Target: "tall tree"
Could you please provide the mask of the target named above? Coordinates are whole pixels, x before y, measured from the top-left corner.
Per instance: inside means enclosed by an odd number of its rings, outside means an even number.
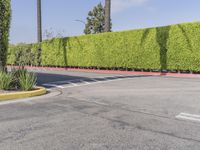
[[[87,19],[87,23],[85,24],[85,28],[84,33],[87,34],[94,34],[98,33],[107,32],[105,25],[105,8],[100,2],[98,5],[93,8],[93,10],[89,11]],[[109,28],[108,32],[110,32],[112,27],[111,18],[109,19]]]
[[[110,32],[111,30],[111,0],[105,0],[105,32]]]
[[[93,34],[100,33],[104,32],[105,20],[104,8],[100,2],[98,5],[93,8],[93,10],[89,11],[86,24],[85,27],[84,33],[87,34]]]
[[[38,43],[42,42],[42,22],[41,7],[41,0],[37,0],[37,25],[38,39]]]
[[[10,5],[11,1],[9,0],[0,0],[0,70],[5,70],[6,63],[7,59],[7,53],[9,41],[9,33],[10,25],[11,11],[11,7]]]

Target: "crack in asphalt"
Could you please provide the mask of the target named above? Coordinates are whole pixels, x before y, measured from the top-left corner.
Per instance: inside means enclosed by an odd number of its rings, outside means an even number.
[[[118,123],[123,130],[126,126],[133,127],[135,129],[141,130],[143,131],[147,131],[149,132],[161,134],[176,138],[184,140],[196,142],[200,143],[200,140],[198,139],[197,139],[186,137],[179,136],[174,134],[175,133],[170,133],[162,131],[155,130],[151,129],[148,129],[144,127],[137,125],[132,124],[125,121],[124,121],[117,119],[112,119],[107,117],[99,116],[99,113],[104,112],[106,112],[101,110],[96,113],[90,113],[83,111],[85,109],[83,109],[84,107],[83,106],[81,110],[80,108],[79,110],[80,106],[76,107],[77,106],[72,106],[74,109],[76,111],[80,113],[81,113],[94,116],[100,118],[116,123]],[[177,121],[181,121],[179,120],[170,118],[170,117],[157,116],[157,115],[147,113],[136,111],[132,111],[125,109],[120,109],[122,110],[134,113],[139,113],[151,116],[161,117],[160,118],[173,120]],[[75,98],[73,98],[74,100],[81,101],[94,104],[97,105],[99,105],[104,108],[108,108],[114,110],[119,110],[119,108],[111,107],[112,106],[107,106],[91,102],[77,99]],[[85,107],[86,109],[89,107]],[[64,107],[66,106],[61,106]]]

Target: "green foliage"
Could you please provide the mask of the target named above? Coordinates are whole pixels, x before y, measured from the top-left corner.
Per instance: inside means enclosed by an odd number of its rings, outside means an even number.
[[[19,90],[28,91],[33,89],[36,84],[36,81],[37,79],[34,73],[31,73],[26,70],[27,69],[20,68],[22,69],[13,70],[9,73],[8,73],[4,71],[0,71],[0,90]]]
[[[37,79],[34,73],[30,73],[25,70],[21,70],[18,72],[19,78],[18,77],[19,83],[19,85],[21,90],[25,91],[29,91],[33,89],[36,84]]]
[[[39,47],[39,44],[28,44],[20,43],[22,44],[15,45],[11,45],[9,46],[8,55],[7,64],[15,64],[20,66],[29,65],[38,65],[40,62],[41,61],[39,57],[39,52],[41,51],[38,51]]]
[[[0,0],[0,13],[1,11],[0,16],[0,70],[5,69],[6,62],[7,57],[8,41],[10,25],[11,11],[10,0]]]
[[[12,73],[11,71],[12,75],[12,79],[13,77],[12,81],[12,85],[13,89],[20,89],[21,86],[20,85],[19,79],[20,79],[21,74],[26,74],[29,72],[25,69],[21,68],[17,69],[12,69]]]
[[[0,71],[0,90],[9,90],[11,86],[12,80],[12,75],[9,73],[4,72],[6,71]]]
[[[120,32],[105,33],[92,35],[88,35],[76,37],[64,38],[58,38],[42,42],[42,65],[47,66],[60,66],[67,67],[65,66],[84,67],[109,68],[123,68],[151,70],[169,70],[196,71],[200,71],[200,22],[190,23],[175,25],[164,27],[152,28],[128,31]],[[14,56],[11,51],[9,59],[13,59]],[[31,47],[35,46],[35,44],[32,44]]]
[[[56,38],[58,39],[47,40],[42,43],[42,65],[49,66],[64,66],[67,64],[64,62],[68,60],[65,60],[66,54],[66,42],[67,38]],[[53,62],[55,63],[52,63]]]
[[[98,4],[98,5],[94,7],[92,11],[89,11],[87,19],[87,21],[84,32],[86,34],[93,34],[100,33],[104,32],[105,26],[105,10],[101,3]]]

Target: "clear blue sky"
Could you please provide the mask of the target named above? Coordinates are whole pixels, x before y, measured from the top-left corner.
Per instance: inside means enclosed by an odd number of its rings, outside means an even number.
[[[200,21],[200,0],[112,0],[112,11],[113,31],[128,30],[132,29],[166,25],[187,22]],[[79,22],[73,21],[78,19],[83,21],[87,16],[88,11],[92,9],[94,6],[100,2],[104,3],[104,0],[42,0],[43,30],[50,30],[51,27],[55,33],[57,32],[61,33],[65,36],[70,36],[79,35],[83,34],[84,25]],[[12,21],[10,37],[10,43],[29,42],[34,42],[37,40],[36,25],[36,0],[12,0]]]

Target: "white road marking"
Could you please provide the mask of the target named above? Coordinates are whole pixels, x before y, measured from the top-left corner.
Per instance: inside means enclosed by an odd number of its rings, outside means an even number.
[[[101,82],[95,79],[91,79],[91,80],[97,82]]]
[[[193,114],[185,113],[181,113],[175,117],[178,119],[185,120],[195,121],[196,122],[200,122],[200,115]]]
[[[90,102],[100,105],[108,106],[110,105],[102,102],[94,101],[87,101]]]
[[[116,76],[112,76],[117,78],[116,79],[107,80],[101,81],[97,79],[104,79],[108,77],[105,77],[94,79],[91,78],[90,80],[94,82],[88,82],[83,80],[85,79],[81,80],[75,79],[76,80],[71,80],[59,81],[47,83],[43,84],[43,86],[47,86],[60,88],[63,89],[75,87],[84,86],[94,84],[104,83],[116,81],[120,81],[129,79],[131,79],[129,78],[133,76],[128,76],[125,78],[118,78]],[[63,83],[62,87],[61,85],[57,85],[57,84],[61,84]],[[81,81],[79,82],[76,81]],[[77,83],[74,83],[75,82]]]
[[[83,80],[79,80],[81,81],[81,84],[87,85],[92,84],[88,82]]]
[[[42,84],[45,86],[55,87],[63,89],[66,87],[54,84]]]
[[[78,84],[71,82],[67,82],[70,84],[74,86],[77,86]]]

